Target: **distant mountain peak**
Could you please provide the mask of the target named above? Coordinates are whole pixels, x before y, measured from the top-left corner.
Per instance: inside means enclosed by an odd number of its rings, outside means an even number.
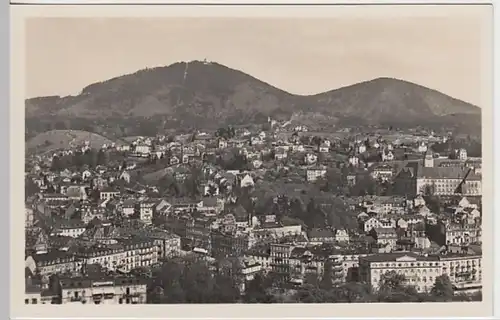
[[[422,85],[405,80],[392,77],[379,77],[371,79],[356,83],[348,86],[369,85],[374,85],[382,87],[389,87],[398,86],[402,87],[404,86],[413,87],[417,87],[421,88],[430,89]]]

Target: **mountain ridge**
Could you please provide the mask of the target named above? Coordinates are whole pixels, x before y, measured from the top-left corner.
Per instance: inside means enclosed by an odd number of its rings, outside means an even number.
[[[62,97],[53,96],[25,99],[26,117],[40,117],[49,116],[73,118],[100,119],[125,117],[130,118],[149,118],[161,116],[163,121],[197,127],[208,125],[207,119],[214,124],[232,123],[265,122],[269,116],[279,119],[290,119],[292,115],[300,114],[306,117],[314,117],[323,116],[323,120],[326,124],[341,125],[348,119],[361,124],[382,124],[397,125],[401,123],[409,124],[413,121],[425,125],[440,119],[451,125],[450,116],[459,115],[465,125],[480,126],[481,108],[421,85],[394,78],[382,77],[311,95],[299,95],[288,92],[245,73],[215,62],[192,61],[190,62],[177,62],[168,66],[149,68],[85,86],[79,95]]]

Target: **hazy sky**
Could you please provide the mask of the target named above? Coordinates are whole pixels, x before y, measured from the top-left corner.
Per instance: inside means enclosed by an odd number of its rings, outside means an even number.
[[[327,19],[203,18],[194,19],[166,18],[30,18],[26,25],[26,92],[28,97],[51,95],[76,95],[87,85],[149,67],[169,65],[175,62],[208,59],[242,71],[289,92],[299,94],[312,94],[379,77],[393,77],[421,84],[474,104],[480,104],[482,71],[481,58],[485,46],[481,21],[486,16],[470,9],[471,14],[451,15],[446,17],[352,18],[345,16]]]

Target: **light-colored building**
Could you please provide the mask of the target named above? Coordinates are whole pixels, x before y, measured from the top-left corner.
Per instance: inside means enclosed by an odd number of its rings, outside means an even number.
[[[61,288],[61,300],[62,304],[142,304],[146,303],[147,287],[147,283],[145,279],[134,277],[125,277],[127,276],[116,277],[108,276],[110,277],[91,278],[87,277],[77,278],[64,278],[60,280]]]
[[[374,212],[381,215],[386,215],[392,213],[403,213],[405,206],[405,199],[401,197],[391,196],[373,196],[365,199],[362,204],[364,208],[366,208],[367,212]]]
[[[303,152],[305,151],[305,147],[301,144],[293,144],[291,148],[293,152]]]
[[[251,176],[248,174],[247,174],[241,179],[240,186],[242,188],[253,187],[255,183]]]
[[[105,268],[113,271],[115,270],[125,272],[129,272],[134,269],[142,267],[147,267],[153,265],[158,262],[158,247],[153,240],[137,240],[133,239],[112,245],[95,247],[90,248],[79,254],[80,258],[88,265],[93,264],[98,264]]]
[[[370,231],[371,236],[372,235],[379,245],[389,246],[391,249],[396,247],[396,245],[398,238],[396,231],[394,228],[375,228]]]
[[[480,289],[482,286],[482,267],[481,269],[482,257],[480,254],[472,254],[474,255],[455,253],[449,253],[439,257],[441,264],[443,274],[447,274],[455,288],[456,291],[474,291]]]
[[[148,224],[152,224],[153,214],[155,203],[153,202],[141,202],[139,206],[139,211],[140,219],[143,223]]]
[[[434,157],[428,152],[425,157],[423,165],[419,163],[411,163],[402,169],[395,180],[395,191],[402,195],[412,195],[423,194],[430,190],[434,195],[443,196],[454,195],[458,193],[467,196],[478,196],[482,194],[482,184],[481,173],[472,168],[464,166],[460,167],[453,166],[447,167],[438,167],[434,166]]]
[[[393,220],[384,219],[380,219],[373,217],[365,221],[363,225],[363,229],[365,233],[369,233],[372,229],[385,228],[392,228],[396,227],[395,222],[393,222]]]
[[[116,190],[112,188],[106,188],[102,190],[101,190],[99,194],[101,200],[109,200],[120,196],[120,191]]]
[[[422,153],[426,153],[428,149],[427,144],[426,146],[425,142],[422,141],[419,145],[418,150],[418,152]]]
[[[260,272],[263,268],[263,266],[258,262],[254,259],[249,258],[247,259],[243,259],[242,264],[241,272],[243,277],[245,281],[249,281],[253,280],[256,274]]]
[[[365,253],[363,254],[356,254],[352,253],[354,254],[345,254],[335,255],[339,262],[341,262],[343,271],[344,278],[348,279],[355,278],[357,277],[359,269],[359,258],[362,257],[369,255]]]
[[[378,166],[373,170],[371,174],[372,178],[383,181],[388,181],[392,178],[393,174],[393,170],[391,166],[387,165],[382,165]]]
[[[158,259],[174,257],[180,255],[181,245],[181,241],[179,236],[165,230],[157,229],[131,229],[130,234],[134,236],[147,238],[152,240],[154,244],[158,247],[157,255]]]
[[[206,196],[218,196],[220,193],[220,189],[218,185],[212,181],[209,181],[208,183],[203,186],[203,195]]]
[[[151,152],[151,146],[150,146],[146,144],[140,144],[135,147],[135,152],[139,154],[144,156],[145,154],[146,156],[149,155]]]
[[[275,160],[279,161],[288,158],[288,155],[286,149],[282,147],[280,147],[275,150]]]
[[[128,217],[132,216],[135,212],[136,205],[136,201],[133,199],[128,199],[124,200],[121,206],[121,210],[123,215],[126,217]]]
[[[441,223],[444,230],[446,244],[456,244],[463,245],[480,242],[482,237],[481,227],[479,223],[470,224],[462,223],[457,223],[446,221]]]
[[[467,155],[467,150],[463,148],[462,148],[458,150],[457,155],[459,160],[463,160],[463,161],[467,160],[468,156]]]
[[[33,275],[34,274],[38,273],[43,276],[49,276],[54,274],[58,274],[76,272],[80,271],[82,266],[82,260],[78,258],[74,255],[64,251],[51,251],[49,252],[39,253],[28,256],[25,260],[25,267],[29,269]]]
[[[261,137],[256,136],[255,137],[251,137],[251,145],[255,146],[256,145],[260,145],[264,143],[263,139],[259,138]]]
[[[64,236],[75,238],[77,238],[85,232],[86,228],[85,223],[79,220],[70,220],[59,223],[58,226],[57,224],[51,233],[51,235]]]
[[[329,144],[328,144],[324,142],[319,146],[319,152],[322,153],[329,153],[330,149],[330,148]]]
[[[349,157],[348,161],[350,165],[354,166],[358,166],[359,164],[359,158],[357,156],[353,155]]]
[[[218,148],[223,149],[223,148],[227,148],[228,144],[227,140],[223,138],[219,138],[218,141]]]
[[[398,274],[404,275],[408,285],[414,286],[418,292],[427,292],[431,290],[434,284],[436,277],[440,276],[442,267],[438,257],[431,257],[421,256],[413,253],[405,252],[399,253],[384,253],[371,255],[359,258],[359,274],[362,281],[370,284],[376,290],[379,288],[380,282],[384,275],[389,272],[394,272]]]
[[[323,178],[326,177],[327,170],[323,168],[314,168],[310,169],[307,169],[306,174],[306,180],[309,182],[314,182],[318,180],[319,178]]]
[[[379,286],[382,276],[388,272],[394,272],[404,276],[408,285],[414,286],[419,292],[429,292],[432,288],[437,277],[444,275],[448,276],[454,288],[455,292],[472,291],[480,290],[482,286],[482,275],[481,268],[482,256],[479,254],[472,254],[448,253],[441,255],[432,255],[426,256],[408,252],[400,252],[396,253],[378,254],[365,256],[359,258],[359,272],[361,280],[371,284],[376,290]]]
[[[264,162],[258,159],[257,159],[252,161],[252,165],[254,169],[258,169],[262,167],[263,163]]]
[[[255,262],[260,264],[263,270],[267,271],[271,271],[272,269],[272,260],[270,256],[270,251],[260,250],[261,251],[253,250],[245,254],[245,258],[253,259]]]
[[[318,158],[317,155],[316,155],[312,153],[309,153],[304,156],[304,161],[305,163],[311,165],[309,164],[314,164],[316,163]]]
[[[26,207],[25,208],[25,228],[29,228],[33,227],[34,223],[34,213],[32,208]]]
[[[261,239],[264,235],[269,236],[273,238],[277,238],[284,237],[290,235],[298,235],[302,233],[302,228],[300,224],[294,225],[287,225],[285,226],[278,223],[264,223],[252,231],[255,235],[256,239]]]
[[[340,242],[347,243],[350,241],[350,237],[348,231],[344,229],[338,229],[336,230],[335,231],[335,241]]]
[[[394,155],[392,151],[384,150],[381,155],[382,157],[382,161],[393,161],[394,159]]]

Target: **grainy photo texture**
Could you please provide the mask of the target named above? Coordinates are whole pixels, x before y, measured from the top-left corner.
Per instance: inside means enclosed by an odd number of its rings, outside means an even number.
[[[125,304],[458,302],[482,301],[482,241],[481,42],[480,17],[465,14],[461,16],[381,18],[366,17],[310,18],[78,18],[44,17],[26,19],[25,176],[25,304]]]

